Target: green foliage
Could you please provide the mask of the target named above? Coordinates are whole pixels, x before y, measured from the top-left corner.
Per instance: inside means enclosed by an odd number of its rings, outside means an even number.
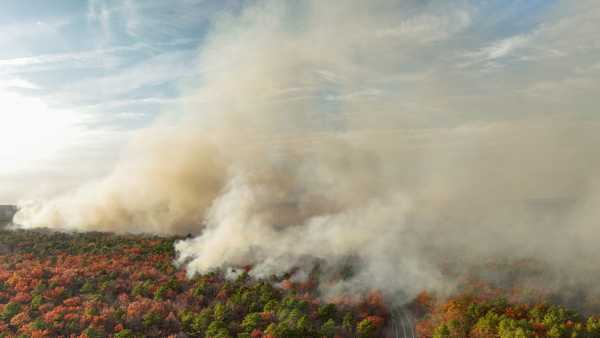
[[[11,302],[7,304],[6,304],[3,311],[0,314],[0,319],[5,320],[3,321],[8,321],[19,312],[21,307],[18,303]]]
[[[119,332],[114,334],[113,337],[116,338],[136,338],[136,336],[131,330],[127,329],[124,329]]]
[[[166,254],[170,256],[174,256],[174,240],[165,240],[160,243],[152,248],[152,252],[157,255]]]
[[[357,324],[356,331],[358,336],[368,338],[372,337],[376,337],[377,329],[373,322],[368,319],[364,319]]]
[[[437,327],[436,327],[432,336],[432,338],[446,338],[451,337],[451,333],[449,328],[446,324],[442,324]]]
[[[161,320],[161,317],[156,313],[152,311],[147,313],[143,316],[143,322],[144,327],[149,328],[151,327],[159,324]]]
[[[353,317],[351,312],[347,312],[344,316],[343,318],[342,325],[343,329],[348,332],[353,332]]]
[[[168,291],[168,287],[164,285],[162,285],[155,291],[154,295],[154,299],[157,300],[163,300],[167,291]]]
[[[48,328],[48,324],[44,322],[41,318],[38,318],[31,324],[33,329],[38,330],[43,330],[47,328]]]
[[[32,309],[37,309],[43,302],[43,298],[41,294],[37,294],[33,296],[30,304]]]
[[[441,320],[437,321],[431,334],[432,338],[477,336],[477,337],[522,338],[540,336],[552,338],[581,337],[589,338],[600,336],[600,321],[595,317],[590,317],[584,320],[576,313],[568,310],[561,306],[549,306],[541,304],[532,306],[513,304],[508,303],[505,299],[497,299],[484,302],[474,302],[468,299],[459,299],[451,301],[444,307],[453,313],[445,317],[443,312],[438,314]],[[435,321],[435,317],[428,319]]]
[[[135,296],[143,296],[145,297],[150,295],[150,290],[152,286],[151,281],[147,280],[142,282],[138,282],[134,287],[132,291],[132,295]]]
[[[100,233],[56,233],[45,231],[0,231],[0,244],[8,254],[0,254],[0,276],[12,276],[0,281],[1,303],[5,303],[0,314],[0,327],[5,328],[7,337],[32,336],[73,336],[130,338],[163,336],[216,337],[249,337],[255,332],[269,332],[276,337],[332,337],[338,333],[351,337],[359,319],[357,308],[327,304],[320,305],[316,300],[317,292],[301,290],[283,290],[273,286],[281,280],[274,277],[267,280],[255,280],[245,271],[233,280],[228,280],[224,271],[215,271],[189,279],[182,279],[180,269],[172,264],[175,254],[172,246],[176,238],[164,238],[132,235],[122,236]],[[371,308],[360,307],[361,316],[371,314]]]
[[[215,321],[211,322],[206,331],[206,336],[209,337],[223,337],[221,338],[229,337],[229,332],[228,332],[226,324],[222,321],[218,320],[213,320]]]
[[[94,327],[88,327],[83,333],[89,338],[104,338],[106,335],[100,330]]]
[[[68,321],[65,326],[66,330],[69,332],[79,332],[80,330],[80,326],[78,322],[72,321]]]
[[[600,318],[594,317],[589,317],[586,322],[585,325],[585,329],[588,334],[594,336],[600,336]]]
[[[336,325],[332,318],[328,320],[321,326],[320,333],[321,336],[330,338],[334,336],[336,331]]]
[[[228,315],[229,313],[227,308],[224,304],[219,302],[215,304],[213,311],[213,318],[217,321],[224,321],[228,319]]]
[[[262,319],[259,313],[251,313],[247,315],[246,315],[241,324],[241,326],[244,332],[251,332],[251,331],[260,327],[262,322]]]
[[[274,300],[270,300],[267,304],[264,305],[263,310],[263,311],[268,312],[275,312],[279,310],[279,304],[278,302]]]
[[[212,312],[209,308],[205,308],[199,313],[195,313],[187,311],[182,312],[180,316],[180,320],[184,330],[188,334],[196,336],[201,335],[205,332],[212,321]]]
[[[318,314],[321,319],[324,320],[332,319],[336,317],[336,306],[333,304],[324,304],[319,307]]]
[[[501,338],[526,338],[532,336],[534,332],[530,327],[529,323],[524,320],[516,320],[508,318],[503,318],[498,325],[498,333]]]
[[[89,281],[86,281],[80,289],[80,293],[91,293],[95,292],[95,287],[93,283]]]
[[[180,291],[181,287],[181,285],[179,281],[178,281],[176,277],[171,277],[168,282],[167,281],[166,287],[168,290],[177,291],[175,292]]]

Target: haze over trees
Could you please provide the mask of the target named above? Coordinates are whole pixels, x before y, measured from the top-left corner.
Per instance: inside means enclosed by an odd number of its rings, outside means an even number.
[[[173,265],[175,255],[173,243],[180,238],[94,233],[65,234],[45,231],[0,230],[0,337],[220,337],[258,338],[313,337],[392,337],[390,303],[375,291],[361,298],[341,298],[327,302],[320,297],[317,274],[302,281],[293,281],[287,275],[260,280],[249,278],[248,271],[253,267],[241,267],[235,271],[219,271],[187,278],[185,270]],[[417,318],[416,331],[420,338],[441,338],[600,337],[600,317],[581,315],[564,307],[537,300],[527,300],[516,293],[474,283],[463,292],[448,299],[434,297],[423,292],[406,308]]]
[[[252,280],[243,269],[227,273],[220,271],[188,278],[184,270],[173,267],[174,254],[173,243],[176,238],[161,238],[149,236],[123,236],[101,233],[67,234],[42,231],[1,231],[0,232],[0,337],[187,337],[374,337],[381,336],[387,319],[387,311],[380,297],[375,295],[359,303],[348,304],[324,302],[318,298],[314,283],[298,284],[285,279]]]
[[[12,205],[0,205],[0,227],[4,226],[12,222],[14,216],[17,211],[16,207]]]

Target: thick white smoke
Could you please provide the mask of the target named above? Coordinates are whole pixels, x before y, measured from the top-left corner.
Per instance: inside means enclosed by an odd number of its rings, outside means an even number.
[[[377,288],[405,299],[424,289],[445,290],[453,285],[442,271],[449,265],[469,271],[489,259],[535,259],[549,264],[558,288],[567,285],[591,287],[593,262],[599,258],[598,201],[600,127],[591,95],[598,92],[598,70],[593,66],[598,29],[586,26],[600,18],[600,8],[592,0],[558,5],[545,22],[526,36],[488,42],[483,33],[471,28],[480,17],[468,3],[404,1],[314,1],[295,2],[261,1],[236,14],[224,15],[215,22],[199,57],[204,82],[193,93],[194,101],[181,103],[185,112],[175,123],[160,123],[138,135],[111,176],[51,201],[23,207],[16,220],[27,227],[47,226],[59,229],[194,234],[195,238],[179,242],[175,248],[191,274],[234,265],[252,264],[254,276],[284,273],[298,267],[304,274],[317,264],[333,275],[339,266],[352,261],[356,274],[326,291],[335,294]],[[574,35],[578,37],[582,48],[563,44]]]

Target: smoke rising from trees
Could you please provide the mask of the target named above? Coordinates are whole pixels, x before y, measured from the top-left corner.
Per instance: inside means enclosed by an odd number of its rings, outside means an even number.
[[[353,265],[353,276],[325,287],[328,295],[359,292],[377,288],[404,301],[425,288],[445,292],[455,286],[445,267],[469,272],[489,260],[535,259],[549,270],[530,279],[546,281],[546,287],[559,289],[574,287],[596,292],[594,264],[598,257],[598,183],[600,127],[594,108],[600,70],[594,63],[600,47],[595,43],[600,9],[594,2],[560,3],[545,13],[545,21],[527,33],[490,42],[477,28],[481,19],[471,5],[378,0],[354,1],[259,2],[238,13],[226,13],[216,19],[198,58],[203,80],[181,100],[183,114],[174,118],[169,114],[135,138],[110,176],[50,200],[24,205],[16,220],[25,227],[49,227],[64,230],[195,234],[194,238],[176,244],[180,263],[186,264],[190,274],[233,265],[253,265],[252,274],[260,277],[299,269],[298,276],[305,276],[318,264],[324,278],[336,279],[342,265]]]

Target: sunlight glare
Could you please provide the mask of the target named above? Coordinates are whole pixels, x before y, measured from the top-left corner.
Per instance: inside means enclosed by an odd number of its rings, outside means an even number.
[[[14,92],[4,90],[0,88],[0,101],[2,109],[0,113],[0,173],[8,173],[32,167],[41,161],[52,156],[73,142],[78,130],[81,119],[76,113],[64,110],[59,110],[51,108],[39,98],[28,97]]]

